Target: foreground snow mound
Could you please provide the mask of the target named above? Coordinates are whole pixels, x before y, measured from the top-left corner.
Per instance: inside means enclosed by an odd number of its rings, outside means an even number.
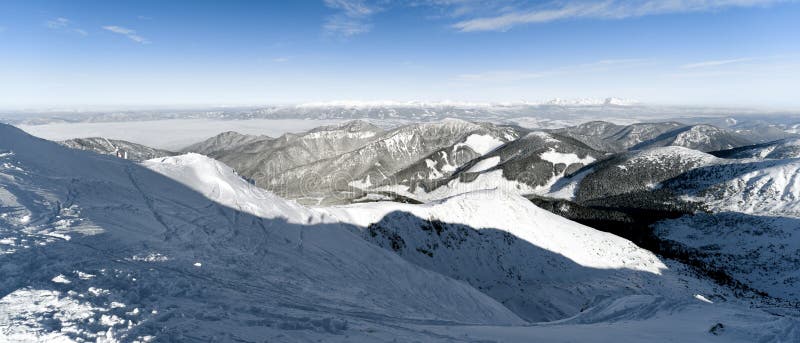
[[[666,294],[663,283],[670,283],[662,274],[667,268],[655,255],[622,238],[575,223],[534,206],[531,202],[519,196],[498,191],[485,191],[464,194],[426,205],[400,205],[392,203],[360,204],[326,210],[343,221],[366,227],[364,238],[397,253],[413,263],[469,283],[507,306],[525,319],[536,321],[554,320],[573,315],[600,299],[628,294]]]
[[[365,227],[377,222],[391,212],[402,211],[420,218],[467,226],[477,229],[489,228],[506,232],[548,251],[560,254],[578,264],[587,267],[602,269],[615,269],[624,268],[658,274],[666,267],[650,252],[640,248],[623,238],[576,223],[537,207],[521,196],[497,190],[489,190],[468,193],[422,205],[397,204],[388,202],[367,204],[360,204],[322,209],[337,216],[342,221]]]
[[[265,218],[284,218],[291,223],[298,224],[315,224],[322,221],[315,213],[293,202],[285,200],[244,180],[231,168],[211,158],[198,154],[190,153],[188,154],[145,161],[142,165],[185,185],[202,194],[213,201],[239,211]]]

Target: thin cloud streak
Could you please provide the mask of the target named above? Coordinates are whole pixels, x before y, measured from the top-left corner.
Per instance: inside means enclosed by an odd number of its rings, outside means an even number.
[[[74,27],[72,21],[66,18],[60,17],[55,19],[46,21],[45,24],[46,27],[53,30],[64,31],[74,33],[83,36],[87,36],[88,32],[80,28]]]
[[[681,66],[681,68],[686,69],[693,69],[719,66],[747,62],[755,60],[754,58],[739,58],[735,59],[717,60],[699,62],[688,64]]]
[[[571,0],[563,2],[553,2],[548,6],[531,9],[519,9],[496,15],[465,20],[455,23],[451,27],[463,32],[492,31],[504,31],[518,25],[544,23],[562,20],[577,19],[621,19],[672,13],[702,12],[734,7],[747,7],[766,6],[789,1],[791,0],[642,0],[632,1],[610,0],[584,1]]]
[[[360,0],[324,0],[324,3],[327,7],[338,11],[338,13],[328,17],[323,25],[323,29],[326,34],[347,38],[353,36],[369,32],[373,28],[368,19],[379,10],[376,6],[369,5],[365,2]]]
[[[149,40],[137,34],[135,30],[130,29],[118,26],[109,25],[111,26],[103,26],[103,29],[111,32],[126,36],[126,37],[135,42],[141,44],[149,44],[150,42]]]

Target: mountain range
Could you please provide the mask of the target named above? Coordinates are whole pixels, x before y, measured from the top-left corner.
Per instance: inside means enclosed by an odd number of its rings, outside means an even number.
[[[594,122],[558,130],[540,130],[452,119],[384,129],[360,120],[275,138],[226,132],[177,152],[160,151],[131,143],[96,138],[55,143],[35,138],[11,126],[0,124],[0,262],[5,277],[0,282],[0,337],[10,340],[227,341],[531,341],[605,341],[625,335],[635,342],[669,338],[684,341],[792,341],[800,339],[796,285],[798,267],[796,230],[800,211],[800,170],[793,137],[761,144],[762,136],[704,124],[685,125],[677,122],[624,125]],[[128,159],[117,158],[119,150],[128,151]]]

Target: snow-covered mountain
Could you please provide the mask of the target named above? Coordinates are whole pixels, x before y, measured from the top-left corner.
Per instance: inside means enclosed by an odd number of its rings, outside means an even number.
[[[666,186],[689,197],[694,201],[700,201],[708,208],[718,212],[729,211],[760,215],[789,216],[800,217],[800,159],[792,158],[777,160],[769,160],[758,162],[729,163],[709,166],[692,170],[669,182]]]
[[[643,123],[624,126],[598,121],[558,130],[530,133],[520,128],[450,119],[442,121],[404,125],[395,129],[385,130],[364,121],[353,121],[338,125],[323,127],[300,134],[287,134],[276,139],[226,133],[187,149],[203,151],[229,165],[261,187],[307,204],[332,204],[366,200],[395,199],[422,201],[437,199],[474,190],[500,188],[520,194],[536,194],[569,199],[574,198],[581,177],[591,174],[583,191],[583,199],[602,197],[625,193],[634,189],[645,190],[698,165],[677,160],[672,157],[692,154],[688,149],[662,149],[665,161],[632,168],[630,173],[613,172],[609,174],[607,166],[632,157],[637,153],[617,155],[592,170],[586,169],[579,175],[572,174],[594,162],[608,159],[607,152],[624,152],[630,149],[651,151],[653,147],[683,146],[703,151],[744,144],[745,139],[733,132],[706,125],[687,126],[676,122]],[[612,187],[614,191],[598,191],[598,187]],[[636,177],[634,182],[621,182],[632,176]]]
[[[143,164],[68,148],[30,136],[10,126],[0,125],[0,282],[0,340],[45,341],[344,341],[529,341],[534,336],[549,341],[605,341],[623,334],[641,342],[667,337],[684,341],[705,341],[717,334],[728,341],[792,341],[798,339],[797,318],[773,315],[737,301],[728,290],[686,273],[683,266],[665,261],[625,240],[554,216],[515,195],[497,191],[468,194],[431,204],[416,206],[384,202],[314,210],[280,198],[245,181],[226,165],[196,154],[150,160]],[[565,318],[560,322],[528,325],[523,318]]]
[[[190,152],[211,156],[215,156],[219,155],[223,152],[233,150],[241,146],[263,141],[268,141],[273,139],[269,136],[251,135],[242,134],[232,131],[228,131],[219,134],[206,140],[191,145],[182,149],[183,152]]]
[[[758,160],[751,157],[754,152],[759,158],[770,154],[763,152],[786,146],[779,143],[767,146],[765,150],[750,148],[743,151],[747,158],[743,160],[727,160],[727,163],[710,165],[692,170],[664,183],[664,188],[682,196],[687,201],[699,203],[710,213],[701,213],[659,223],[656,227],[659,236],[680,243],[697,251],[699,257],[709,265],[724,269],[733,276],[753,288],[772,296],[796,303],[800,298],[796,283],[800,280],[798,252],[800,252],[800,240],[797,229],[800,225],[800,159],[795,158]]]
[[[734,131],[723,129],[711,125],[702,124],[679,128],[663,134],[653,139],[642,142],[632,147],[632,149],[644,149],[653,147],[674,146],[678,146],[707,152],[735,148],[753,144],[754,141],[740,133]]]
[[[674,146],[635,151],[614,155],[587,168],[587,170],[568,181],[577,183],[575,194],[575,199],[580,202],[596,199],[601,199],[634,192],[649,191],[659,187],[660,183],[666,181],[698,167],[710,165],[721,162],[712,155],[695,150]]]
[[[738,158],[779,159],[800,158],[800,138],[788,138],[781,140],[731,149],[712,152],[715,156],[726,158]]]
[[[365,188],[382,183],[407,167],[442,149],[462,144],[474,152],[487,150],[489,145],[495,146],[516,138],[516,130],[509,128],[496,127],[490,124],[479,124],[452,119],[439,122],[407,125],[385,132],[357,130],[352,132],[360,140],[351,144],[339,144],[337,149],[314,149],[327,154],[300,163],[290,164],[291,168],[281,169],[271,167],[277,161],[271,155],[256,169],[238,167],[236,163],[232,164],[245,175],[255,180],[258,185],[292,198],[315,204],[345,202]],[[278,168],[287,165],[278,159]],[[304,136],[299,141],[307,144]],[[331,141],[330,145],[335,145],[338,141]],[[295,159],[297,153],[290,156]],[[228,157],[223,157],[224,162]]]
[[[96,137],[90,138],[82,138],[72,139],[60,142],[63,145],[75,149],[91,151],[102,154],[111,155],[135,161],[142,161],[155,158],[176,155],[174,152],[153,148],[146,146],[121,140],[108,139]]]
[[[613,152],[620,152],[625,151],[643,142],[652,140],[668,132],[684,127],[686,125],[675,122],[639,123],[628,125],[619,125],[608,122],[600,121],[592,121],[575,126],[554,130],[556,133],[573,138],[580,141],[597,150]]]
[[[456,194],[485,189],[500,189],[517,194],[548,194],[563,176],[569,175],[601,158],[604,154],[592,149],[580,142],[570,138],[550,133],[535,131],[499,147],[495,150],[475,159],[467,164],[456,173],[448,178],[436,183],[433,187],[418,189],[411,187],[402,190],[404,195],[407,191],[422,199],[440,199]],[[401,181],[400,186],[405,186]]]

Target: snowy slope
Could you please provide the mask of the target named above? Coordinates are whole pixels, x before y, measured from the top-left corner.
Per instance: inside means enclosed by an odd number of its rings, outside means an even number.
[[[94,340],[99,336],[128,341],[153,335],[168,340],[207,340],[215,337],[227,340],[285,339],[286,330],[297,330],[296,340],[310,340],[344,331],[362,332],[362,338],[390,329],[373,323],[375,319],[399,323],[408,321],[512,324],[521,323],[519,318],[497,302],[465,284],[418,267],[363,240],[350,225],[327,223],[304,209],[265,193],[246,187],[245,181],[233,179],[230,170],[197,155],[169,158],[157,170],[191,185],[191,189],[162,175],[126,161],[73,150],[29,136],[11,127],[0,125],[0,147],[3,151],[0,175],[0,232],[3,252],[0,263],[4,276],[0,283],[0,315],[0,323],[2,339],[43,340],[70,337]],[[260,217],[233,209],[238,207],[259,213]],[[217,203],[197,192],[203,192],[228,205]],[[43,316],[53,318],[46,322],[38,320]]]
[[[699,252],[698,256],[708,264],[724,270],[738,280],[771,296],[794,302],[800,301],[800,296],[796,284],[800,279],[798,253],[800,249],[800,240],[797,229],[800,225],[800,159],[761,159],[757,157],[740,160],[731,159],[722,164],[709,165],[692,170],[664,183],[664,188],[682,196],[685,200],[698,203],[710,211],[663,222],[657,224],[657,231],[661,237],[678,242]],[[774,152],[775,145],[766,149]],[[770,155],[758,153],[759,157]]]
[[[535,321],[550,321],[576,315],[588,307],[599,305],[602,299],[617,298],[630,295],[655,295],[672,299],[683,299],[692,296],[683,292],[684,287],[695,288],[696,284],[686,285],[653,254],[622,238],[575,223],[539,208],[520,196],[499,191],[484,191],[468,193],[423,205],[384,203],[357,204],[323,210],[343,221],[367,228],[364,237],[416,264],[466,282],[501,302],[524,319]]]
[[[729,163],[699,168],[670,181],[667,186],[679,193],[684,194],[691,200],[705,203],[708,208],[716,212],[731,211],[751,214],[800,217],[800,159],[784,159],[758,162]]]
[[[800,289],[796,287],[800,276],[800,259],[796,256],[800,250],[800,233],[797,229],[800,225],[800,220],[796,218],[752,215],[734,212],[699,214],[661,222],[654,226],[659,236],[682,244],[690,249],[696,249],[698,257],[708,265],[723,270],[737,280],[753,288],[774,297],[796,303],[800,300]]]
[[[800,139],[796,138],[790,138],[772,142],[726,150],[714,152],[714,155],[725,158],[736,158],[740,159],[745,158],[774,159],[800,158]]]

